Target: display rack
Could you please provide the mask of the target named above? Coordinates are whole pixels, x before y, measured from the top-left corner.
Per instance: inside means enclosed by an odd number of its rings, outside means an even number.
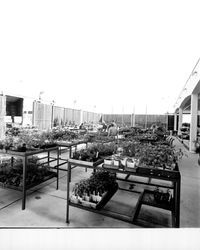
[[[106,170],[116,174],[124,175],[124,178],[117,178],[117,180],[128,182],[132,184],[136,183],[148,186],[154,186],[158,187],[170,188],[173,192],[173,202],[169,209],[169,206],[156,206],[155,203],[150,204],[150,201],[147,205],[155,206],[159,208],[170,210],[172,215],[172,227],[180,227],[180,192],[181,176],[179,170],[171,171],[176,173],[174,174],[165,174],[161,175],[160,172],[152,171],[145,170],[133,172],[125,171],[121,169],[106,169]],[[69,223],[69,206],[72,206],[89,211],[100,214],[117,219],[134,224],[137,224],[137,216],[142,203],[145,204],[145,202],[143,199],[144,195],[143,191],[138,199],[138,203],[133,211],[131,216],[126,215],[104,210],[103,208],[98,210],[91,208],[82,206],[84,205],[73,203],[70,199],[70,192],[71,172],[72,166],[81,167],[86,167],[86,164],[82,164],[81,162],[75,162],[69,158],[68,165],[67,188],[67,193],[66,216],[66,223]],[[131,176],[146,177],[150,180],[147,182],[130,180],[129,177]],[[158,180],[167,181],[171,183],[171,185],[163,185],[157,184],[152,182],[153,179]],[[96,166],[92,166],[88,164],[87,168],[93,169],[94,172],[98,169],[102,169],[101,165]],[[145,190],[145,195],[147,192]],[[130,191],[131,190],[125,190]]]
[[[46,149],[30,150],[32,151],[21,152],[10,150],[5,151],[1,150],[0,152],[2,156],[3,155],[5,154],[11,157],[11,165],[13,161],[13,157],[18,157],[16,158],[22,159],[23,171],[22,178],[23,176],[22,182],[22,186],[20,187],[9,185],[1,185],[1,187],[13,189],[17,190],[22,191],[22,210],[24,210],[26,206],[26,191],[31,188],[40,184],[52,178],[56,177],[57,179],[56,189],[60,188],[59,187],[59,147],[57,146]],[[42,180],[29,185],[26,184],[26,179],[28,162],[28,158],[33,156],[35,155],[39,155],[41,154],[47,154],[47,155],[40,158],[39,159],[44,161],[40,164],[48,166],[48,168],[57,170],[55,171],[57,172],[51,171],[49,171],[49,175]],[[50,163],[54,163],[52,162],[56,162],[56,166],[50,166]],[[56,156],[51,156],[51,153],[56,153]]]
[[[72,158],[73,147],[74,148],[76,152],[77,148],[77,146],[83,144],[85,144],[87,148],[88,142],[87,140],[80,140],[78,141],[72,142],[62,141],[58,141],[57,144],[59,148],[59,159],[63,162],[59,164],[59,167],[66,164],[68,161],[68,159],[64,158],[62,158],[62,148],[68,149],[69,151],[69,158]],[[65,168],[60,168],[60,170],[67,171],[67,169]]]
[[[70,160],[72,157],[72,153],[74,148],[76,153],[77,147],[78,145],[85,144],[87,149],[89,143],[91,143],[87,140],[78,140],[80,141],[73,142],[57,141],[57,144],[59,148],[59,153],[60,157],[59,159],[63,162],[58,165],[60,166],[65,165],[68,161],[68,157],[67,159],[62,157],[62,148],[65,148],[69,150],[69,156]],[[99,142],[97,141],[91,142],[94,143],[100,143],[104,144],[116,141],[116,139],[115,138],[111,138],[108,140]],[[67,169],[65,168],[60,168],[60,170],[67,171]],[[103,162],[104,161],[101,161],[97,163],[99,164]],[[73,168],[77,167],[75,163]],[[87,161],[86,164],[87,166]]]

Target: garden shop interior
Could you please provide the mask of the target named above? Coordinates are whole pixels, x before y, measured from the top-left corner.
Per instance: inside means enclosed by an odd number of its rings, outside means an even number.
[[[149,114],[146,107],[146,113],[139,114],[134,111],[130,113],[101,113],[94,110],[86,110],[75,108],[76,102],[73,103],[73,107],[56,106],[56,101],[48,102],[42,98],[42,91],[36,99],[21,95],[16,96],[9,92],[3,91],[0,98],[0,227],[42,227],[65,228],[177,228],[200,227],[200,218],[199,214],[200,200],[199,186],[200,180],[200,95],[200,64],[198,60],[188,79],[174,102],[173,112],[161,114]]]

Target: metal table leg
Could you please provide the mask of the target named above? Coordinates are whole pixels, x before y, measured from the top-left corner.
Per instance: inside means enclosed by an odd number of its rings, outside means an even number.
[[[176,182],[175,187],[175,227],[178,228],[180,227],[180,196],[181,176],[180,179]]]
[[[48,150],[47,155],[48,167],[50,164],[50,150],[49,152]]]
[[[69,158],[72,158],[72,146],[68,147],[70,148],[69,153]]]
[[[27,166],[27,156],[25,156],[25,158],[24,156],[22,160],[23,162],[23,188],[22,193],[23,191],[22,204],[22,210],[26,209],[25,208],[26,202],[26,174],[27,168],[26,170]]]
[[[66,215],[66,223],[69,223],[69,202],[70,196],[69,198],[70,191],[70,187],[71,173],[71,163],[68,163],[68,167],[67,178],[67,200]]]
[[[59,189],[59,147],[57,150],[57,185],[56,189]]]

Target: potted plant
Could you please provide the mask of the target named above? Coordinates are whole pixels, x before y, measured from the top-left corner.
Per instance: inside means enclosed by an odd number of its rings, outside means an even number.
[[[98,170],[89,177],[91,178],[82,180],[78,183],[76,183],[73,189],[72,194],[71,201],[73,202],[78,200],[82,205],[92,207],[98,209],[105,205],[108,201],[114,194],[117,190],[118,186],[116,182],[115,176],[114,176],[108,172],[103,170]]]

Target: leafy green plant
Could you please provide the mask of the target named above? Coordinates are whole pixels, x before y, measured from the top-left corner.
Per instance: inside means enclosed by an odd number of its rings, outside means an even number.
[[[78,159],[80,160],[93,162],[97,160],[102,157],[111,155],[116,151],[117,147],[114,143],[110,143],[106,144],[98,143],[100,144],[96,143],[98,144],[93,144],[86,149],[83,149],[74,153],[73,156],[74,159]]]
[[[96,192],[94,193],[98,194],[97,193],[101,194],[113,188],[116,183],[116,176],[107,171],[103,170],[97,170],[97,171],[93,173],[90,177],[91,178],[81,180],[79,183],[76,183],[73,189],[73,193],[77,196],[77,195],[81,197],[86,193],[87,194]]]
[[[18,160],[14,159],[13,165],[12,167],[10,162],[0,164],[0,182],[4,184],[7,184],[16,186],[20,186],[22,185],[23,175],[23,165],[21,160]],[[41,165],[38,163],[38,159],[37,157],[33,157],[28,160],[27,171],[26,180],[26,184],[29,185],[35,182],[43,180],[44,177],[48,175],[49,171],[48,167]]]

